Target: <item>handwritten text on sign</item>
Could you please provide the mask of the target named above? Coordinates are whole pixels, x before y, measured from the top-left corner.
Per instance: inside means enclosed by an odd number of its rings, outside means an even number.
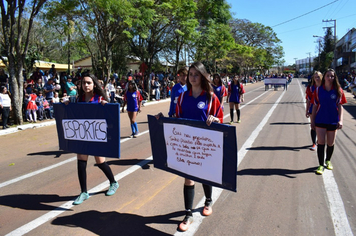
[[[221,132],[198,128],[187,126],[186,125],[172,124],[164,123],[164,134],[167,152],[167,161],[168,167],[187,174],[203,179],[217,183],[222,184],[223,149],[223,133]]]
[[[88,141],[95,142],[107,142],[107,124],[105,119],[101,119],[97,120],[93,119],[76,119],[68,120],[62,119],[62,123],[64,134],[65,139],[72,140]]]

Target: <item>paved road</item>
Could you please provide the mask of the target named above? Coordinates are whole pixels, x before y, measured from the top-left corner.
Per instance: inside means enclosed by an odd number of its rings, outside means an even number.
[[[246,90],[245,102],[242,106],[240,124],[236,124],[239,151],[238,182],[238,193],[214,188],[214,214],[205,218],[200,215],[203,193],[202,185],[196,184],[195,207],[195,221],[186,235],[353,235],[356,231],[356,183],[355,179],[356,167],[355,155],[356,151],[356,101],[348,94],[349,103],[345,106],[344,129],[338,132],[333,159],[334,171],[326,170],[324,176],[318,176],[314,172],[318,164],[316,153],[309,150],[310,145],[309,122],[305,115],[304,98],[305,80],[295,78],[286,91],[265,90],[262,83],[247,85]],[[154,168],[151,159],[151,151],[147,125],[147,114],[156,114],[160,111],[168,111],[169,103],[164,101],[144,108],[137,118],[141,135],[135,139],[128,139],[130,129],[127,114],[121,114],[121,159],[107,159],[121,186],[115,195],[108,197],[104,194],[108,186],[106,178],[95,165],[92,157],[88,164],[88,187],[91,197],[80,206],[72,206],[72,202],[79,193],[79,184],[77,179],[75,154],[59,151],[55,125],[39,128],[26,130],[0,136],[0,235],[184,235],[177,231],[177,224],[183,219],[184,209],[182,189],[183,178]],[[227,103],[225,109],[225,122],[230,121]]]

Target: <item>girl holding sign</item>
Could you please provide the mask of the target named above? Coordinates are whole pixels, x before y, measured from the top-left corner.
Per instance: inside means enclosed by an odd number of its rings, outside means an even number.
[[[107,97],[100,84],[95,76],[91,74],[84,74],[81,81],[81,85],[79,89],[79,95],[77,101],[79,103],[93,103],[105,105],[108,101]],[[84,154],[77,154],[77,162],[78,176],[80,184],[81,189],[81,193],[73,203],[74,205],[78,205],[90,197],[87,191],[87,177],[86,170],[88,158],[88,155]],[[119,186],[118,182],[114,178],[112,171],[108,164],[105,161],[105,157],[95,156],[95,160],[97,165],[104,173],[110,182],[110,186],[105,195],[110,196],[115,193]],[[70,101],[66,101],[67,104]]]
[[[187,91],[184,92],[179,96],[176,108],[176,114],[177,118],[184,118],[205,121],[209,127],[212,122],[223,123],[223,112],[218,98],[214,93],[210,81],[209,75],[201,62],[195,62],[190,67],[188,72],[187,87]],[[189,179],[185,179],[184,186],[184,200],[186,211],[186,216],[178,228],[182,231],[187,231],[193,220],[192,210],[195,190],[194,191],[195,182]],[[204,216],[208,216],[212,214],[212,187],[203,183],[203,187],[206,199],[204,208],[202,213]]]
[[[124,95],[124,103],[122,107],[122,112],[124,112],[124,108],[127,103],[127,110],[130,121],[132,133],[133,134],[129,137],[135,138],[139,132],[136,120],[137,113],[142,111],[140,110],[143,98],[137,88],[136,84],[133,79],[128,82],[128,88]]]
[[[228,91],[228,98],[230,109],[230,117],[231,119],[230,124],[232,124],[234,119],[234,107],[235,107],[237,115],[237,123],[240,123],[240,102],[243,102],[244,100],[244,95],[245,91],[243,87],[242,83],[239,82],[239,79],[237,75],[236,74],[233,78],[233,80],[229,86]]]
[[[311,120],[311,128],[316,130],[318,143],[317,148],[317,154],[319,161],[319,166],[316,171],[317,174],[323,174],[324,170],[324,165],[325,143],[327,144],[326,151],[326,158],[325,163],[327,169],[332,170],[333,167],[330,161],[333,153],[337,129],[342,129],[343,123],[343,104],[347,102],[344,93],[339,84],[337,75],[333,69],[328,69],[324,74],[321,82],[321,86],[317,87],[314,93],[314,103]]]

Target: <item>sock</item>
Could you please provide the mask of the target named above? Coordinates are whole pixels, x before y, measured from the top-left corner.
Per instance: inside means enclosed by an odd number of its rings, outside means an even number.
[[[139,132],[137,124],[137,122],[134,123],[135,133],[138,133]]]
[[[133,134],[135,134],[135,129],[134,124],[131,124],[132,135]]]
[[[322,144],[318,144],[317,147],[317,152],[319,163],[320,166],[324,166],[324,160],[325,148],[325,144],[321,145]]]
[[[116,182],[115,180],[111,169],[107,163],[108,162],[104,162],[100,164],[97,164],[97,165],[104,173],[110,182],[110,184]]]
[[[315,130],[311,129],[311,137],[313,144],[316,144],[316,137],[317,135]]]
[[[236,109],[237,116],[237,120],[240,120],[240,109]]]
[[[230,109],[230,116],[232,122],[234,118],[234,110],[232,109]]]
[[[191,213],[191,210],[193,206],[194,197],[195,191],[194,186],[195,188],[195,185],[191,186],[184,185],[183,194],[184,192],[184,202],[186,211]]]
[[[326,152],[326,161],[330,161],[334,150],[334,145],[330,146],[327,145]]]
[[[207,201],[210,202],[208,201],[212,201],[212,186],[204,184],[202,184],[204,191],[205,196]]]
[[[81,192],[87,192],[87,175],[86,173],[87,161],[79,160],[77,161],[78,177],[81,189]]]

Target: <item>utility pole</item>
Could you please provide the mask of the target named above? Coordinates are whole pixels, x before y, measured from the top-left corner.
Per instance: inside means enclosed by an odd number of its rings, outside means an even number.
[[[308,74],[312,73],[311,72],[311,60],[310,56],[311,52],[306,53],[309,55],[309,64],[308,71],[309,73]]]
[[[336,53],[336,20],[329,19],[331,20],[322,20],[322,22],[332,22],[333,20],[334,24],[334,57],[333,64],[333,68],[336,72],[336,60],[337,62]]]

